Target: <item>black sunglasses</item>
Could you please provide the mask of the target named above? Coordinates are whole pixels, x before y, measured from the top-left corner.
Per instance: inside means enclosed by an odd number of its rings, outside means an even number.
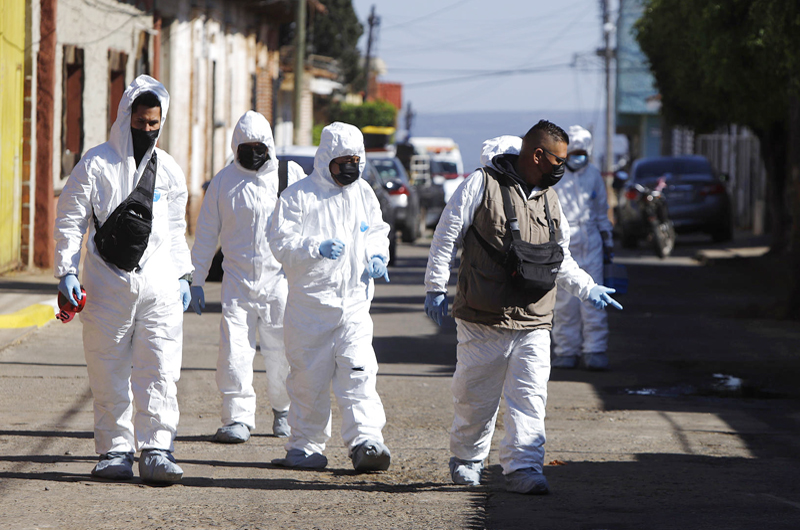
[[[562,165],[566,162],[566,158],[563,158],[556,155],[550,151],[543,147],[539,146],[539,149],[542,149],[545,153],[550,155],[554,157],[558,163],[558,165]]]

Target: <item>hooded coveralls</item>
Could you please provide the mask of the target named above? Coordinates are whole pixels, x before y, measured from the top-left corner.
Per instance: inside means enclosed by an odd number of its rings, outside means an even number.
[[[255,429],[256,395],[253,386],[253,364],[258,330],[261,353],[264,357],[268,382],[268,396],[272,409],[286,411],[290,404],[285,385],[289,367],[285,354],[283,339],[283,322],[288,286],[281,266],[272,255],[267,238],[267,229],[278,199],[278,164],[271,127],[264,116],[248,110],[235,126],[231,146],[235,156],[241,143],[261,142],[268,148],[268,161],[256,171],[243,168],[237,159],[218,173],[209,184],[198,219],[192,257],[195,268],[195,286],[203,286],[220,239],[223,253],[222,308],[221,332],[216,373],[217,386],[222,395],[222,424],[243,423],[251,430]],[[287,183],[291,184],[306,176],[298,164],[289,162]]]
[[[461,292],[465,257],[462,252],[462,267],[459,271],[459,291],[454,309],[457,325],[457,363],[452,385],[455,414],[450,437],[451,452],[457,458],[468,461],[483,461],[489,453],[501,396],[505,396],[507,407],[505,425],[506,433],[500,445],[499,459],[505,476],[519,469],[533,469],[541,474],[544,456],[545,430],[544,421],[550,366],[550,345],[549,320],[553,308],[537,307],[541,314],[531,315],[537,327],[527,328],[506,316],[496,325],[471,321],[458,317],[460,305],[464,310],[461,314],[480,314],[469,308],[471,292]],[[470,252],[478,252],[475,237],[467,238],[468,231],[478,217],[486,214],[486,177],[480,169],[467,177],[448,203],[435,231],[428,260],[425,283],[427,292],[445,292],[450,273],[450,266],[459,246],[476,245]],[[557,287],[586,300],[594,283],[588,275],[579,268],[569,254],[569,230],[566,218],[561,214],[556,231],[557,241],[564,253],[564,259],[557,277]],[[506,174],[511,166],[504,157],[513,155],[521,145],[521,140],[501,137],[485,142],[483,162],[493,154],[507,152],[493,158],[489,166]],[[542,193],[548,193],[552,213],[560,210],[553,192],[534,189],[524,200],[522,188],[518,184],[510,192],[518,194],[521,204],[540,200]],[[546,233],[546,221],[543,214],[537,222]]]
[[[596,166],[588,164],[575,173],[567,168],[561,181],[554,187],[570,227],[570,252],[580,267],[590,274],[596,283],[603,284],[603,244],[613,245],[611,238],[612,226],[608,216],[608,208],[606,186],[600,173]],[[565,290],[558,290],[552,334],[555,345],[554,351],[556,356],[578,356],[582,354],[603,353],[607,351],[608,327],[606,310],[597,308],[580,300]],[[568,152],[584,150],[591,156],[592,146],[591,132],[579,126],[571,126],[568,131],[569,139]],[[606,233],[608,239],[604,242],[601,233]]]
[[[351,451],[364,441],[384,442],[381,431],[385,423],[384,410],[376,389],[377,362],[372,345],[373,327],[369,309],[374,292],[374,283],[366,269],[371,256],[381,256],[386,264],[389,258],[388,224],[383,221],[379,203],[369,184],[361,178],[342,188],[333,181],[328,165],[335,158],[351,155],[360,156],[359,168],[362,174],[366,164],[362,133],[354,126],[336,122],[323,129],[320,145],[315,156],[314,171],[306,178],[289,187],[281,196],[279,207],[271,222],[269,237],[273,254],[283,265],[290,286],[284,322],[284,337],[291,370],[287,380],[287,388],[292,404],[287,418],[292,432],[285,450],[299,449],[309,454],[322,452],[331,435],[330,418],[331,412],[330,391],[331,383],[342,414],[342,439]],[[321,257],[319,244],[331,238],[337,238],[345,244],[341,257],[334,260]]]
[[[136,168],[130,130],[132,102],[146,91],[154,92],[160,100],[162,128],[168,112],[169,96],[163,84],[144,74],[136,78],[123,94],[109,140],[87,152],[73,170],[59,198],[55,226],[55,277],[78,273],[83,235],[88,232],[87,249],[81,276],[87,295],[86,307],[81,313],[85,355],[94,402],[95,448],[99,454],[149,449],[172,450],[179,418],[176,383],[179,378],[181,365],[183,309],[178,278],[193,271],[185,237],[187,192],[184,174],[173,158],[161,149],[151,147]],[[113,211],[134,189],[154,148],[157,152],[157,169],[154,195],[152,231],[139,268],[126,272],[103,260],[95,248],[93,211],[101,225]]]

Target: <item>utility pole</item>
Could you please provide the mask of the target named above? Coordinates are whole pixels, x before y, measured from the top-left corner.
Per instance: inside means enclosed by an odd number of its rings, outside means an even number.
[[[411,136],[411,132],[414,119],[415,113],[412,109],[411,101],[407,103],[405,118],[406,125],[406,129],[408,138],[412,137]]]
[[[306,29],[306,0],[297,0],[296,24],[295,33],[295,54],[294,77],[293,104],[293,143],[296,145],[302,145],[301,133],[302,86],[303,87],[304,76]]]
[[[614,30],[614,24],[610,22],[610,18],[608,6],[608,0],[601,0],[601,5],[603,14],[604,56],[606,79],[606,94],[607,98],[606,117],[606,133],[605,162],[604,173],[606,177],[610,177],[613,170],[614,161],[613,144],[613,138],[615,131],[613,109],[613,100],[611,72],[611,67],[614,51],[611,47],[611,35]]]
[[[373,4],[371,9],[371,13],[368,19],[369,28],[368,33],[365,68],[364,97],[364,101],[367,101],[369,95],[371,64],[371,55],[373,39],[373,29],[380,24],[380,17],[376,16],[375,11],[375,5]]]

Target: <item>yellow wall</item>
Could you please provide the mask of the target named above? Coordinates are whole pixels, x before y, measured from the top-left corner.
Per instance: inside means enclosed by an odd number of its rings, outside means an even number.
[[[23,79],[25,35],[25,0],[3,0],[0,4],[0,270],[17,265],[20,258],[22,145],[23,131]]]

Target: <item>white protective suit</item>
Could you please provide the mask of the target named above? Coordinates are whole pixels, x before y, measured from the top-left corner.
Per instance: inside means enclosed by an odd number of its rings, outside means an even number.
[[[499,458],[505,476],[519,469],[531,468],[541,473],[544,456],[545,430],[544,422],[550,366],[550,332],[546,329],[524,330],[508,330],[457,319],[457,364],[451,387],[454,397],[455,416],[451,431],[450,450],[456,458],[469,461],[481,461],[488,457],[501,397],[505,396],[508,409],[505,418],[506,433],[500,445]],[[435,230],[428,261],[425,282],[427,292],[446,292],[451,263],[471,224],[484,195],[484,175],[477,170],[464,181],[448,203]],[[573,260],[569,251],[569,224],[563,213],[556,239],[564,252],[564,259],[557,280],[557,287],[585,300],[595,283]],[[498,153],[517,154],[522,144],[521,138],[506,136],[485,141],[481,162],[498,170],[491,161]],[[531,192],[530,197],[544,192],[537,187]]]
[[[359,168],[363,174],[366,163],[362,133],[354,126],[337,122],[323,128],[312,174],[285,190],[270,226],[269,239],[274,255],[283,265],[289,284],[284,333],[287,355],[291,368],[286,385],[292,403],[288,418],[291,434],[285,450],[299,449],[308,454],[322,452],[330,435],[330,381],[342,414],[342,435],[345,445],[351,450],[366,440],[383,443],[381,431],[385,423],[384,409],[376,390],[377,360],[372,346],[373,326],[369,311],[374,292],[374,283],[366,269],[371,256],[381,256],[386,264],[389,258],[388,224],[383,221],[379,203],[369,184],[361,178],[342,188],[333,181],[329,168],[330,160],[347,155],[360,156]],[[345,244],[341,257],[334,260],[321,257],[319,250],[320,242],[336,237]]]
[[[183,312],[178,278],[193,271],[185,237],[187,192],[184,173],[171,156],[157,147],[149,149],[136,169],[131,134],[131,104],[142,93],[150,91],[157,95],[161,104],[161,125],[166,120],[170,97],[162,84],[149,76],[143,75],[136,78],[126,90],[120,102],[117,117],[107,142],[89,150],[73,170],[59,198],[55,226],[55,277],[78,273],[83,235],[88,233],[87,251],[81,276],[88,301],[80,315],[83,326],[83,340],[90,384],[94,398],[95,446],[98,453],[152,449],[172,450],[179,418],[176,383],[180,377]],[[153,149],[157,150],[158,162],[154,196],[152,233],[138,269],[126,272],[104,261],[95,248],[93,211],[101,224],[134,189]]]
[[[593,164],[588,164],[576,173],[567,168],[560,182],[554,186],[570,228],[570,252],[579,266],[590,274],[596,283],[603,284],[603,244],[614,246],[611,239],[612,225],[608,216],[608,207],[606,186],[599,170]],[[603,353],[607,350],[608,332],[606,309],[597,309],[591,304],[582,302],[565,290],[558,290],[552,333],[555,345],[554,352],[556,356],[579,356],[583,354]],[[568,131],[569,138],[568,153],[584,149],[590,157],[592,150],[592,137],[589,131],[579,126],[571,126]],[[600,233],[606,233],[606,242]]]
[[[194,285],[203,287],[220,239],[224,258],[223,263],[221,332],[216,375],[217,386],[222,395],[222,425],[241,423],[255,430],[256,396],[253,386],[253,363],[256,351],[256,329],[259,336],[260,349],[265,361],[268,384],[268,398],[272,408],[278,411],[286,411],[290,404],[285,385],[289,369],[283,342],[283,320],[288,286],[280,263],[272,256],[267,237],[267,229],[278,199],[278,164],[271,127],[264,116],[250,110],[241,117],[234,130],[231,145],[235,156],[241,143],[263,142],[268,148],[268,161],[257,171],[245,169],[238,160],[222,169],[211,181],[206,192],[198,219],[192,257],[195,268]],[[288,166],[288,185],[306,176],[298,164],[291,161]]]

